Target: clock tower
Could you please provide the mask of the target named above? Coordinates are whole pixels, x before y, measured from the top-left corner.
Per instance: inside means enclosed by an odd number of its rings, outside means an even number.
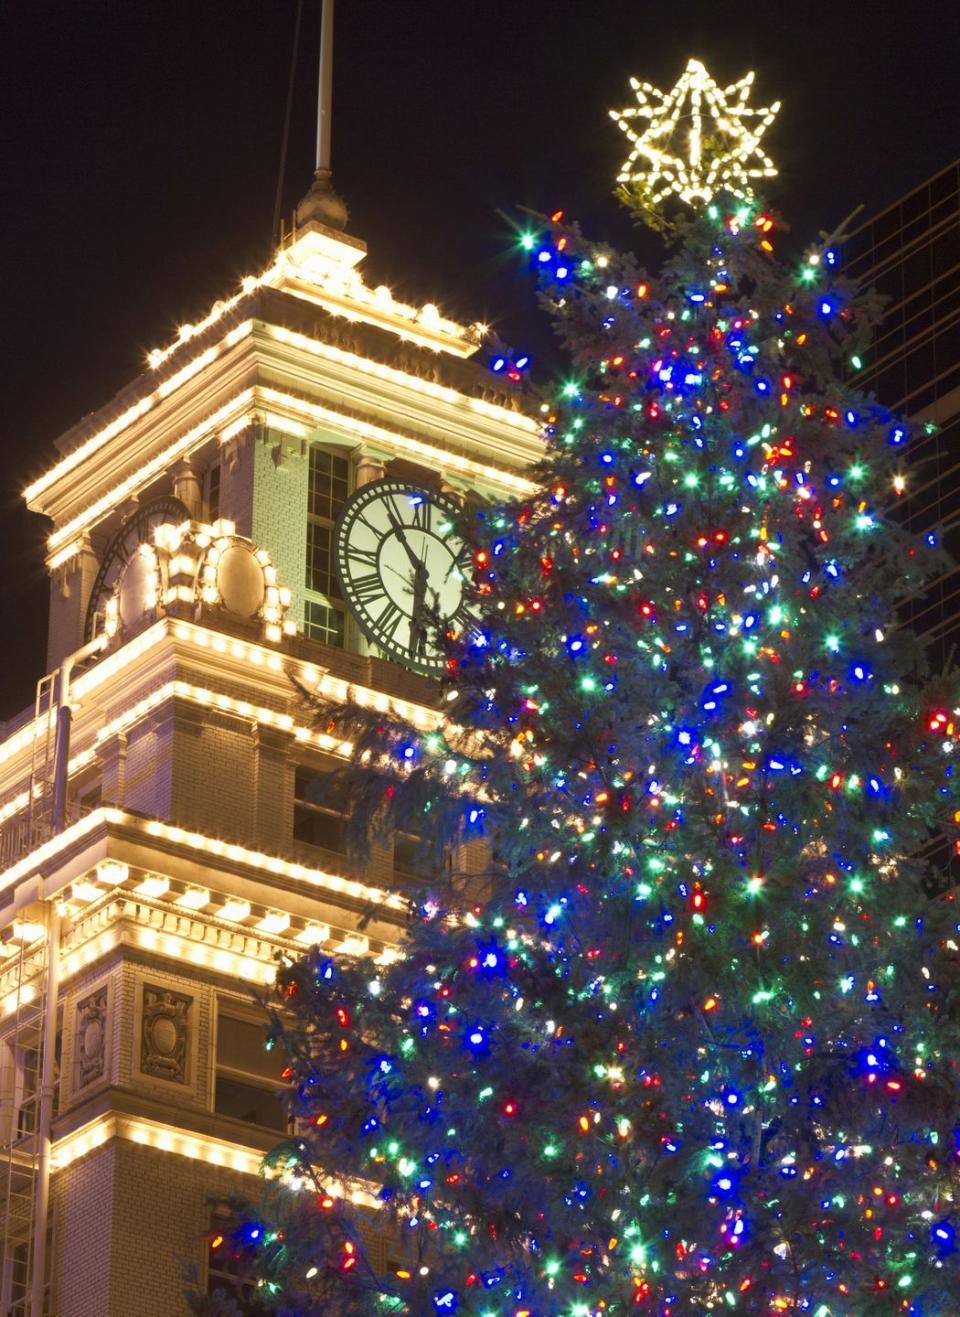
[[[183,1261],[195,1259],[203,1285],[232,1287],[231,1258],[217,1225],[229,1197],[254,1191],[261,1157],[283,1130],[276,1063],[265,1049],[251,989],[270,981],[276,956],[321,944],[335,957],[391,958],[403,937],[404,891],[420,861],[414,832],[373,838],[369,865],[357,871],[343,848],[350,802],[329,778],[352,748],[314,725],[299,689],[398,713],[424,727],[436,721],[437,627],[461,626],[464,551],[453,526],[459,509],[524,493],[541,446],[537,426],[477,360],[483,328],[449,321],[435,305],[409,305],[363,279],[364,243],[352,234],[323,165],[270,263],[148,356],[140,376],[56,442],[57,456],[25,492],[28,507],[52,520],[46,556],[52,583],[47,673],[38,680],[36,704],[8,725],[0,749],[0,1311],[31,1317],[117,1317],[185,1315]],[[483,865],[483,855],[462,850],[446,861],[463,872]]]

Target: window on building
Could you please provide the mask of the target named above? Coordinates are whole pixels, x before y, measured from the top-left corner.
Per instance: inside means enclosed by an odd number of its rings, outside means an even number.
[[[380,1275],[395,1273],[403,1267],[404,1241],[395,1227],[379,1228],[367,1221],[361,1219],[358,1224],[360,1237],[368,1260],[373,1270]]]
[[[62,1000],[58,1006],[56,1035],[55,1042],[53,1109],[53,1116],[56,1117],[60,1111],[62,1088],[61,1082],[62,1070],[63,1029],[64,1007]]]
[[[12,1046],[13,1072],[13,1111],[14,1119],[13,1138],[18,1139],[36,1132],[39,1107],[39,1090],[40,1080],[39,1065],[40,1055],[39,1042]]]
[[[306,634],[312,638],[340,648],[345,646],[345,615],[343,609],[308,598],[305,602],[305,612],[304,629]]]
[[[429,879],[437,876],[438,871],[434,856],[429,849],[424,851],[419,834],[411,832],[399,831],[394,834],[393,867],[396,874],[401,878],[414,879]]]
[[[254,1284],[247,1280],[255,1265],[257,1240],[245,1241],[237,1229],[237,1223],[229,1217],[223,1208],[224,1215],[213,1215],[207,1242],[206,1291],[209,1298],[218,1295],[240,1302],[244,1314],[254,1317],[267,1313],[267,1309],[258,1303],[254,1297]]]
[[[6,1317],[27,1317],[30,1312],[35,1310],[31,1305],[30,1296],[34,1250],[34,1239],[23,1236],[21,1224],[16,1234],[8,1237],[5,1244],[0,1275],[0,1311]],[[51,1275],[52,1271],[52,1260],[55,1256],[55,1237],[53,1220],[46,1231],[46,1259],[43,1313],[53,1312]],[[29,1175],[21,1170],[19,1181],[15,1180],[16,1192],[27,1192],[29,1187]]]
[[[280,1050],[266,1050],[264,1021],[222,1007],[218,1012],[214,1109],[218,1114],[275,1131],[286,1132],[288,1125],[286,1113],[282,1106],[278,1092],[282,1085],[282,1072],[286,1064],[286,1055]]]
[[[215,462],[208,469],[206,475],[206,484],[205,497],[207,521],[211,523],[217,520],[220,514],[221,467],[219,462]]]
[[[350,469],[346,458],[336,456],[315,446],[310,452],[308,503],[306,574],[305,584],[308,595],[305,605],[304,628],[307,635],[331,645],[343,647],[345,640],[345,611],[334,565],[333,548],[333,532],[336,521],[348,497]]]
[[[333,564],[332,527],[310,521],[307,528],[307,589],[328,599],[336,599],[340,597],[340,590]]]
[[[80,787],[77,794],[77,807],[79,815],[84,815],[96,808],[102,803],[102,780],[96,779]]]
[[[293,835],[295,840],[341,855],[346,855],[346,826],[349,807],[345,789],[341,783],[334,781],[330,773],[316,772],[300,766],[295,774]]]
[[[23,1025],[18,1034],[7,1039],[5,1048],[0,1053],[0,1108],[5,1114],[0,1127],[0,1140],[15,1143],[35,1135],[38,1129],[39,1119],[41,1076],[41,1044],[40,1025]],[[62,1048],[63,1005],[58,1008],[53,1061],[53,1113],[58,1114],[60,1097],[60,1072]]]
[[[27,1317],[30,1281],[29,1276],[31,1252],[29,1242],[24,1239],[17,1242],[12,1241],[8,1243],[3,1269],[3,1310],[7,1317]]]

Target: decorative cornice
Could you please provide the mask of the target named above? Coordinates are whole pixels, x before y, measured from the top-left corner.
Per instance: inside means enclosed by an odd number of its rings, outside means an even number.
[[[190,1131],[165,1122],[109,1111],[98,1115],[85,1124],[55,1140],[52,1149],[52,1167],[55,1172],[63,1171],[74,1162],[114,1139],[123,1139],[146,1147],[245,1175],[257,1176],[263,1173],[263,1152],[250,1146]],[[359,1184],[344,1185],[336,1180],[326,1184],[327,1192],[367,1208],[382,1208],[382,1203],[371,1190]]]
[[[332,955],[367,956],[382,960],[395,955],[397,941],[370,940],[345,924],[340,927],[287,916],[266,906],[255,907],[226,893],[200,892],[208,898],[201,909],[185,904],[197,890],[179,881],[174,883],[153,871],[138,869],[116,861],[104,861],[49,896],[54,897],[67,921],[60,948],[61,981],[66,982],[120,947],[155,955],[226,979],[264,986],[274,981],[278,955],[299,956],[308,946],[323,945]],[[10,954],[0,972],[0,1023],[16,1009],[17,1001],[28,1000],[39,991],[41,975],[45,972],[44,934],[33,936],[18,949],[11,943],[5,944]],[[264,925],[284,926],[283,934],[264,931]],[[144,887],[155,893],[164,888],[163,895],[144,896]],[[234,910],[250,924],[227,916]]]
[[[127,730],[171,697],[236,713],[244,719],[287,730],[296,740],[341,757],[350,751],[346,742],[317,731],[288,711],[291,701],[291,677],[323,698],[356,703],[384,713],[394,713],[424,730],[436,725],[441,715],[430,705],[367,685],[345,666],[341,673],[270,645],[180,619],[164,617],[73,679],[72,700],[76,707],[71,774],[82,771],[110,737]],[[33,742],[45,732],[44,718],[27,721],[0,744],[0,796],[7,795],[0,809],[0,825],[27,806],[26,784]],[[250,683],[253,675],[258,699],[248,702],[214,688],[223,681]],[[184,647],[195,674],[193,682],[176,676],[176,663]],[[98,694],[106,685],[110,692],[110,717],[103,717]],[[85,711],[89,706],[95,720],[91,732],[85,727]],[[408,685],[425,686],[420,680],[409,677]],[[212,683],[200,685],[197,675]],[[273,698],[274,708],[264,701]]]
[[[358,912],[376,910],[380,917],[398,925],[404,922],[407,902],[403,896],[341,874],[332,873],[285,857],[265,853],[225,839],[218,838],[110,806],[99,806],[49,840],[40,844],[0,874],[0,894],[9,892],[35,877],[40,885],[25,895],[53,898],[99,858],[108,859],[108,840],[138,844],[148,849],[201,860],[212,869],[234,872],[239,870],[256,879],[268,882],[279,879],[293,889],[324,896],[336,905]],[[80,851],[88,861],[78,866],[72,862]]]
[[[454,429],[479,425],[484,415],[510,434],[527,435],[535,447],[539,427],[532,418],[505,405],[514,395],[496,401],[498,390],[489,383],[487,373],[467,362],[442,363],[434,354],[417,351],[404,363],[397,358],[397,340],[390,340],[390,348],[356,328],[347,346],[335,323],[325,316],[292,314],[296,309],[296,295],[265,288],[261,295],[244,303],[245,318],[230,316],[216,326],[219,336],[199,349],[191,344],[192,357],[170,363],[177,367],[159,381],[146,375],[118,396],[122,411],[108,406],[58,441],[64,457],[23,491],[30,508],[61,520],[83,495],[83,486],[102,484],[104,470],[114,471],[120,458],[140,460],[155,447],[154,435],[162,411],[164,435],[189,421],[203,405],[210,409],[240,383],[236,369],[229,371],[226,363],[241,349],[239,361],[251,364],[241,346],[257,327],[261,347],[271,331],[313,354],[314,360],[325,353],[339,364],[340,383],[352,367],[361,383],[377,376],[413,393],[421,402],[445,400],[461,413]],[[76,475],[81,469],[91,472],[77,485]],[[167,458],[171,465],[185,454],[176,452]],[[102,453],[105,457],[91,466],[91,459]],[[169,410],[175,399],[180,405],[175,412]]]

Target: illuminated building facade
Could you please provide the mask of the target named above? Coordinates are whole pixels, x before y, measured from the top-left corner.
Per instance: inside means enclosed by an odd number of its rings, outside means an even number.
[[[933,423],[928,434],[913,441],[910,451],[910,478],[900,504],[911,528],[919,532],[956,521],[960,507],[960,179],[960,161],[954,163],[853,232],[843,247],[844,272],[865,286],[874,286],[887,300],[882,327],[869,356],[854,378],[858,386],[875,393],[882,403],[916,421]],[[936,636],[941,659],[960,638],[960,570],[954,568],[914,605],[912,620],[917,627]],[[956,556],[960,540],[947,531],[947,540]]]
[[[269,980],[276,953],[322,944],[335,956],[390,957],[402,933],[402,883],[418,862],[415,835],[376,837],[369,867],[353,873],[343,848],[343,802],[321,785],[352,748],[316,729],[296,683],[334,698],[399,709],[421,726],[433,720],[435,658],[418,623],[427,603],[455,616],[457,598],[446,600],[456,551],[442,518],[451,501],[498,499],[530,488],[524,471],[540,454],[538,427],[473,359],[480,335],[365,285],[358,270],[365,248],[308,199],[269,269],[149,358],[147,370],[112,402],[58,440],[59,460],[26,491],[28,506],[52,519],[47,563],[52,577],[48,662],[35,707],[8,725],[0,749],[0,1128],[3,1157],[2,1313],[78,1317],[185,1314],[183,1262],[198,1261],[203,1283],[230,1282],[227,1251],[206,1246],[221,1199],[252,1188],[262,1156],[284,1124],[275,1095],[278,1063],[266,1052],[250,989]],[[345,540],[336,530],[361,490],[365,499]],[[394,555],[370,551],[364,516]]]
[[[896,512],[915,533],[937,532],[954,558],[960,562],[960,161],[956,161],[851,233],[842,250],[845,272],[865,287],[874,286],[887,300],[883,322],[868,357],[853,378],[860,387],[875,394],[882,403],[929,428],[913,439],[907,455],[906,484]],[[937,669],[957,660],[960,637],[960,567],[951,566],[905,609],[905,621],[932,638],[931,661]],[[946,888],[960,881],[959,863],[944,839],[935,845]]]

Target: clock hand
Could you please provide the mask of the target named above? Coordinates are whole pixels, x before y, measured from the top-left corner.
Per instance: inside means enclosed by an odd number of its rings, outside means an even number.
[[[412,594],[413,598],[410,610],[411,619],[415,623],[425,619],[426,611],[424,607],[425,596],[428,586],[428,574],[424,563],[418,563],[413,578],[412,586],[409,577],[391,565],[387,564],[387,570],[398,577]],[[433,590],[434,599],[433,608],[437,606],[439,599],[438,591]]]
[[[403,572],[389,564],[386,564],[387,570],[398,577],[411,592],[415,591],[416,579],[416,570],[413,574],[414,584],[415,585],[411,586],[411,574]],[[419,562],[416,567],[419,567]]]
[[[412,589],[414,597],[410,612],[412,624],[419,626],[431,616],[440,616],[440,592],[437,588],[430,586],[427,572],[423,564],[420,564],[414,578]],[[388,564],[386,569],[397,576],[410,589],[410,579],[397,569]],[[428,588],[432,598],[428,609],[424,608],[425,596]],[[445,614],[443,620],[453,614]],[[449,569],[444,579],[449,578]]]
[[[406,537],[403,526],[395,514],[390,503],[385,502],[387,516],[393,530],[404,549],[415,571],[420,565],[420,560],[412,549]]]
[[[414,656],[419,656],[426,644],[426,632],[428,620],[428,615],[424,607],[424,598],[427,586],[427,571],[424,564],[420,563],[414,575],[413,590],[413,602],[411,611],[410,648]]]

